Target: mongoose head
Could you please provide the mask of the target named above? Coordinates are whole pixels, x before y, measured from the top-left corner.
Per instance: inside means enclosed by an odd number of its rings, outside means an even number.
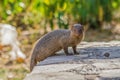
[[[71,31],[73,35],[78,36],[79,36],[83,33],[84,29],[83,25],[79,24],[75,24],[71,27]]]

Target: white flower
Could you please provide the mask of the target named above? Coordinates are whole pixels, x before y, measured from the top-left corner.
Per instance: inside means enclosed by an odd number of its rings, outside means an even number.
[[[11,10],[7,10],[6,13],[9,15],[12,13]]]
[[[20,7],[25,8],[25,4],[22,2],[20,2],[19,5]]]

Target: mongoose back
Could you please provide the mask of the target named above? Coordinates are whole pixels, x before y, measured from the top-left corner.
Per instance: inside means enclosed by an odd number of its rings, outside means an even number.
[[[74,24],[71,28],[71,30],[67,30],[63,29],[64,30],[60,29],[62,30],[55,30],[51,32],[46,34],[38,40],[33,48],[31,59],[30,66],[30,71],[32,71],[34,66],[36,65],[38,61],[41,61],[54,54],[56,54],[54,53],[60,50],[63,49],[66,55],[70,55],[68,51],[68,47],[72,46],[71,47],[73,48],[74,54],[80,54],[76,51],[76,47],[78,43],[79,44],[83,38],[84,36],[84,29],[82,25],[80,24]]]

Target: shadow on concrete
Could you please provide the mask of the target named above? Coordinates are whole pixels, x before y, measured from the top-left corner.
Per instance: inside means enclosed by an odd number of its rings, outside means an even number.
[[[120,59],[120,46],[112,46],[108,47],[91,47],[79,48],[78,46],[77,51],[81,54],[77,55],[74,55],[66,56],[63,51],[64,50],[62,50],[58,52],[57,53],[56,55],[52,56],[49,57],[39,63],[38,66],[43,65],[55,64],[64,63],[93,63],[95,61],[101,62],[104,61],[102,62],[107,61],[115,61],[116,59]],[[69,48],[69,52],[72,53],[73,53],[71,48]]]

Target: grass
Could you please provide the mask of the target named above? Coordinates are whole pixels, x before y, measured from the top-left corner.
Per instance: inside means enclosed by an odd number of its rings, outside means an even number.
[[[85,35],[85,39],[84,40],[89,42],[94,41],[101,41],[99,42],[103,41],[106,41],[117,40],[116,38],[115,40],[115,33],[114,35],[111,31],[107,30],[88,30]],[[119,40],[120,39],[118,39],[118,40]]]
[[[14,66],[10,65],[12,66],[4,66],[4,67],[0,69],[0,80],[23,80],[27,73],[29,73],[29,72],[26,68],[22,67],[22,64],[15,64]]]

